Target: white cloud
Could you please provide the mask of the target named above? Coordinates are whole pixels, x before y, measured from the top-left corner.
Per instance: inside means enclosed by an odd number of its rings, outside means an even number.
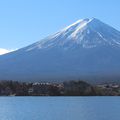
[[[0,55],[2,55],[13,51],[15,50],[11,50],[0,48]]]

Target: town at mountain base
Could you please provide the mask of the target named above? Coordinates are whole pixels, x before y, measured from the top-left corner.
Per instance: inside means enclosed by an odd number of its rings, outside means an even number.
[[[32,83],[23,82],[11,81],[0,81],[0,96],[120,96],[120,84],[112,83],[107,83],[96,85],[92,85],[87,83],[83,81],[79,81],[72,80],[74,81],[66,81],[62,83],[42,83],[38,82]]]

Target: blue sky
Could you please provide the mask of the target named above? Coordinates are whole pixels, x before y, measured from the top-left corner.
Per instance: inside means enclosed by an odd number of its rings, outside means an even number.
[[[0,3],[0,48],[9,49],[14,49],[23,47],[35,42],[57,31],[82,18],[89,18],[94,17],[99,19],[119,30],[120,30],[120,0],[1,0]]]

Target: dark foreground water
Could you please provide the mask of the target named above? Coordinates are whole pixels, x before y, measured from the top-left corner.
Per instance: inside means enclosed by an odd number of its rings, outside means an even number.
[[[0,97],[0,120],[120,120],[120,97]]]

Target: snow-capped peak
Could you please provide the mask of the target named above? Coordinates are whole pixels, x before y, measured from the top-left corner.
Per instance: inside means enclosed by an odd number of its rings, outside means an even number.
[[[8,54],[0,56],[0,80],[19,80],[28,81],[33,80],[35,83],[35,79],[37,82],[41,80],[49,82],[52,81],[56,82],[57,81],[72,80],[70,79],[76,80],[80,79],[87,80],[97,80],[105,82],[105,80],[110,80],[112,78],[117,81],[120,79],[120,32],[98,20],[98,19],[93,18],[91,19],[85,19],[79,20],[71,25],[48,37],[42,40],[27,47],[18,50]]]
[[[88,24],[88,23],[94,19],[95,18],[90,19],[86,18],[87,19],[81,19],[70,25],[64,29],[62,30],[65,31],[71,28],[72,27],[78,26],[79,30],[80,29]]]
[[[99,20],[95,18],[90,18],[92,19],[85,18],[87,19],[81,19],[65,28],[56,33],[28,47],[27,46],[27,51],[31,50],[35,48],[41,49],[50,48],[58,47],[64,49],[69,49],[74,47],[74,49],[76,45],[78,47],[88,48],[92,48],[94,47],[107,45],[120,47],[120,32],[109,26],[110,25],[105,24]]]

